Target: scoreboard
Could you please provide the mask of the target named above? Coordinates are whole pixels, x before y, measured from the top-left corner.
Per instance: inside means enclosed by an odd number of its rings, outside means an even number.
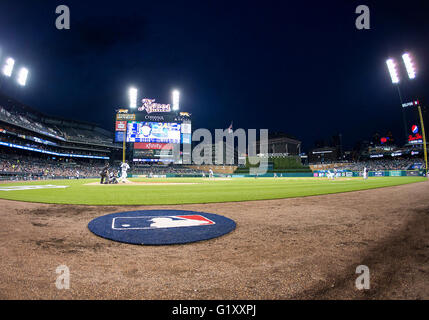
[[[129,109],[121,109],[117,110],[115,126],[115,142],[121,142],[125,141],[128,145],[127,149],[132,153],[132,160],[135,162],[153,162],[170,163],[174,161],[182,162],[176,158],[173,151],[181,150],[184,144],[191,144],[192,140],[192,129],[191,114],[187,112],[172,111],[168,108],[147,108]],[[148,101],[154,101],[152,98]]]
[[[126,142],[141,142],[164,143],[180,143],[181,139],[181,124],[177,123],[148,122],[141,122],[133,121],[128,123],[126,139]]]

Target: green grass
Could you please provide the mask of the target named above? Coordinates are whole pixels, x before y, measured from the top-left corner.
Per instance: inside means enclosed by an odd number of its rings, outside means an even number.
[[[0,191],[0,198],[14,200],[45,203],[98,205],[145,205],[178,204],[224,202],[255,200],[274,199],[326,194],[344,192],[392,186],[417,182],[428,181],[421,177],[375,177],[365,181],[361,178],[340,178],[334,181],[330,181],[325,178],[238,178],[227,180],[212,180],[200,178],[137,179],[131,179],[132,181],[159,182],[167,182],[163,185],[84,185],[90,182],[94,182],[99,180],[62,180],[1,184],[0,188],[6,186],[51,184],[56,185],[65,185],[70,186],[64,189],[21,190],[17,191]],[[184,185],[171,185],[167,183],[196,183]]]

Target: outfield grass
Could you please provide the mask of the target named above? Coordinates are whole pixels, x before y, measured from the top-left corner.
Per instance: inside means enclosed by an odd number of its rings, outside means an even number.
[[[0,198],[14,200],[45,203],[101,205],[149,205],[227,202],[287,198],[345,192],[391,186],[426,181],[427,179],[420,177],[375,177],[365,181],[361,178],[340,178],[334,181],[330,181],[325,178],[238,178],[227,180],[212,180],[200,178],[137,179],[129,179],[135,182],[167,182],[162,185],[84,185],[99,180],[62,180],[1,184],[0,187],[26,185],[47,185],[45,184],[68,186],[67,188],[61,189],[22,190],[16,191],[0,191]],[[169,184],[169,183],[191,183],[179,185]]]

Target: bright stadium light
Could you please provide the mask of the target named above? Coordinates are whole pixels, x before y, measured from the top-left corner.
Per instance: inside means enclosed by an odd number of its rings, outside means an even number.
[[[404,53],[402,56],[403,61],[405,65],[408,75],[410,79],[414,79],[416,75],[416,73],[415,68],[410,55],[409,53]]]
[[[135,88],[131,88],[130,87],[129,92],[130,108],[136,108],[137,106],[137,89]]]
[[[177,90],[173,90],[172,94],[172,98],[173,110],[179,110],[179,102],[180,92]]]
[[[396,64],[394,60],[392,59],[388,59],[386,62],[391,77],[392,83],[397,84],[395,83],[399,83],[399,79],[397,70],[396,69]]]
[[[29,69],[22,67],[24,68],[21,68],[18,74],[17,82],[22,86],[25,86],[26,84],[27,79],[29,71],[27,70]]]
[[[14,67],[15,61],[14,59],[9,57],[8,59],[7,57],[5,64],[3,68],[3,74],[6,76],[10,77],[12,73]]]

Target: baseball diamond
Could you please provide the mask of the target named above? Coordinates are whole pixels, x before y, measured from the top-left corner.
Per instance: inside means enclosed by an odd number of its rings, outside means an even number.
[[[336,304],[320,303],[315,300],[429,300],[429,187],[427,127],[429,122],[429,58],[429,25],[427,1],[366,1],[362,4],[351,1],[144,1],[45,1],[1,0],[0,13],[0,300],[22,300],[10,303],[13,316],[28,310],[37,318],[36,305],[23,306],[25,300],[138,300],[132,303],[107,302],[87,309],[70,304],[60,306],[60,312],[74,318],[90,317],[88,309],[100,319],[102,311],[113,318],[134,316],[152,319],[274,319],[291,316],[293,303],[302,319],[311,311],[323,318],[322,306],[331,307],[328,317],[343,316]],[[43,306],[41,317],[58,314]],[[393,305],[382,308],[398,315]],[[414,308],[402,308],[410,318]],[[366,307],[349,309],[369,313]]]

